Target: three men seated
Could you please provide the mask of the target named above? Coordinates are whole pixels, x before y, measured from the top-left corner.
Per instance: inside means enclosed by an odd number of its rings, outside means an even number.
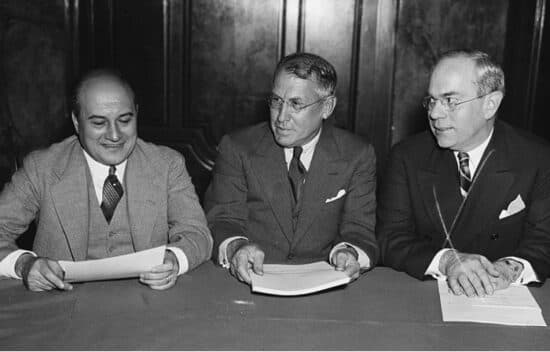
[[[325,260],[354,279],[379,262],[421,279],[446,277],[453,293],[484,296],[513,283],[543,282],[550,272],[550,149],[547,144],[496,119],[505,91],[503,70],[485,53],[474,51],[455,51],[444,54],[432,70],[427,96],[422,103],[428,112],[429,131],[409,138],[393,147],[386,173],[382,175],[377,211],[375,157],[374,148],[361,138],[331,125],[329,118],[335,110],[337,77],[334,67],[322,57],[307,53],[294,53],[281,59],[274,71],[271,94],[268,99],[271,120],[231,133],[221,140],[211,183],[205,197],[206,219],[180,153],[137,139],[137,109],[133,90],[126,81],[112,71],[93,71],[84,77],[76,88],[72,120],[77,134],[47,149],[31,153],[0,195],[0,275],[22,279],[30,290],[71,289],[57,261],[94,259],[119,255],[168,244],[163,264],[140,276],[140,281],[154,289],[165,289],[174,285],[178,276],[206,261],[214,250],[214,259],[239,280],[249,284],[252,272],[262,275],[264,262],[294,264]],[[38,227],[32,252],[18,249],[14,241],[35,220]]]

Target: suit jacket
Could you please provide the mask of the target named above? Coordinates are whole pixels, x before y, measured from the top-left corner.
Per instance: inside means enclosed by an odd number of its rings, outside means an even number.
[[[37,230],[32,249],[40,256],[45,256],[58,260],[86,260],[88,241],[88,191],[86,174],[89,169],[77,137],[73,136],[44,150],[33,152],[26,157],[22,168],[15,173],[0,195],[0,260],[17,248],[15,241],[33,220],[37,220]],[[136,251],[142,250],[165,244],[181,248],[186,255],[191,269],[210,257],[212,241],[205,217],[186,169],[183,157],[175,151],[168,148],[151,144],[138,139],[134,150],[129,156],[125,173],[124,187],[127,198],[132,240]]]
[[[206,193],[205,206],[210,227],[213,234],[215,252],[224,239],[234,236],[244,236],[259,244],[264,251],[266,262],[302,262],[326,260],[333,246],[343,240],[364,249],[374,266],[378,256],[378,249],[374,235],[375,217],[375,156],[373,148],[358,137],[329,125],[324,125],[312,159],[303,191],[302,208],[295,232],[293,231],[291,194],[283,148],[277,145],[268,124],[262,123],[224,137],[219,146],[219,155],[215,165],[212,183]],[[327,199],[335,197],[342,189],[347,193],[339,199],[326,203]]]
[[[459,251],[484,255],[491,261],[507,256],[515,256],[528,260],[540,279],[544,280],[550,272],[550,148],[534,136],[528,136],[504,123],[497,120],[492,137],[482,159],[488,156],[485,166],[476,170],[478,179],[469,192],[468,198],[451,234],[453,246]],[[418,278],[424,278],[424,273],[434,256],[444,246],[445,238],[443,227],[438,216],[435,199],[437,197],[447,229],[450,229],[462,198],[460,194],[457,164],[452,151],[439,148],[429,131],[400,143],[393,148],[385,180],[379,198],[377,233],[381,248],[383,263]],[[500,215],[519,195],[526,207],[513,215],[499,219]]]

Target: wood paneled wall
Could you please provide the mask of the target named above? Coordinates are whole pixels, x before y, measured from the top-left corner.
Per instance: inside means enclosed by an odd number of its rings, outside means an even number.
[[[24,18],[35,18],[20,35],[22,40],[13,41],[16,27],[0,2],[1,41],[9,47],[2,55],[2,68],[7,81],[0,85],[3,105],[9,104],[36,133],[27,135],[22,139],[46,142],[71,131],[61,127],[68,116],[61,93],[70,85],[71,78],[93,67],[114,66],[127,76],[136,88],[139,106],[139,133],[145,139],[175,147],[186,155],[189,167],[200,194],[207,187],[217,144],[225,133],[269,118],[265,98],[269,94],[273,70],[280,57],[296,51],[310,51],[323,56],[333,63],[338,73],[337,106],[332,122],[355,133],[375,144],[381,170],[391,145],[410,135],[426,128],[426,114],[419,105],[427,87],[430,67],[441,52],[454,48],[469,47],[487,51],[504,64],[509,94],[506,98],[502,118],[540,133],[548,123],[536,116],[548,92],[538,74],[548,74],[548,34],[543,37],[547,1],[471,0],[73,0],[57,1],[5,0]],[[36,112],[24,116],[29,98],[38,106],[34,111],[45,111],[39,104],[49,104],[48,116],[58,116],[53,120]],[[18,85],[25,88],[13,93],[7,93]],[[40,4],[47,10],[37,10],[34,4]],[[42,20],[47,12],[53,20]],[[49,56],[47,61],[32,61]],[[56,88],[45,92],[47,86]],[[34,78],[39,88],[33,87]]]

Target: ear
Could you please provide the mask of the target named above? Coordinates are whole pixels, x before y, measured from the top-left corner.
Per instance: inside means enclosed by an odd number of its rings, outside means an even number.
[[[336,96],[332,95],[328,97],[327,97],[324,102],[323,104],[323,108],[321,116],[322,116],[322,119],[326,119],[331,116],[335,108],[337,101],[337,100]]]
[[[77,116],[76,116],[73,111],[71,114],[71,117],[75,131],[76,134],[78,134],[79,130],[79,124]]]
[[[495,92],[490,93],[486,96],[484,106],[484,116],[487,120],[493,117],[494,117],[497,112],[503,98],[503,93],[499,91],[495,91]]]

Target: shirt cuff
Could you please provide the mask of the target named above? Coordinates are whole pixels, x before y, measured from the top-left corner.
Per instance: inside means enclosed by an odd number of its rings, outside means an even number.
[[[221,243],[219,247],[218,254],[218,263],[224,268],[229,270],[230,266],[229,260],[227,256],[227,248],[230,242],[231,242],[238,239],[243,239],[248,240],[246,237],[242,236],[234,236],[228,238]]]
[[[8,254],[5,258],[0,261],[0,277],[4,277],[16,279],[22,279],[15,273],[15,265],[17,261],[22,254],[28,253],[36,257],[35,253],[31,251],[18,249]]]
[[[189,267],[188,261],[187,257],[181,248],[175,247],[166,247],[166,250],[168,250],[172,252],[176,257],[178,262],[179,270],[177,276],[178,274],[178,276],[187,272]]]
[[[531,264],[527,260],[513,256],[509,256],[501,259],[511,259],[519,262],[523,264],[523,270],[521,274],[519,276],[514,283],[517,284],[524,285],[528,284],[532,282],[540,282],[540,281],[537,276],[533,269]]]
[[[334,253],[339,249],[345,248],[346,246],[350,246],[354,249],[355,249],[358,255],[358,259],[357,259],[361,269],[366,269],[370,268],[371,264],[370,258],[368,256],[365,252],[365,251],[360,248],[359,247],[347,242],[341,242],[336,245],[333,248],[329,254],[329,263],[331,263],[331,259]]]
[[[444,280],[446,279],[446,275],[445,275],[439,270],[439,266],[441,258],[447,251],[451,250],[453,249],[447,248],[438,251],[432,260],[425,272],[424,275],[430,275],[434,278],[438,280]]]

